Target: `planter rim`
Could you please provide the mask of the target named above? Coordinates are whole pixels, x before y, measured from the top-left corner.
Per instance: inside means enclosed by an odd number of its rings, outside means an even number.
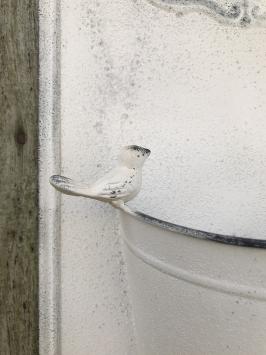
[[[180,225],[156,218],[140,211],[136,210],[132,208],[127,205],[122,205],[118,208],[124,212],[146,223],[153,225],[153,226],[169,230],[169,231],[184,235],[185,236],[217,242],[234,246],[248,247],[266,249],[266,240],[261,239],[244,237],[240,237],[232,235],[226,235],[215,233],[205,231],[191,228]]]

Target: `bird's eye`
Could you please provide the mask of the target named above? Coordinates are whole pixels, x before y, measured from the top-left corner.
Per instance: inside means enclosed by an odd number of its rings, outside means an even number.
[[[140,155],[137,155],[137,157],[140,157]]]

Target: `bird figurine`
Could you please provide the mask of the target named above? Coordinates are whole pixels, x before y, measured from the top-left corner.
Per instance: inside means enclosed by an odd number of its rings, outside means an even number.
[[[59,191],[65,194],[77,196],[81,196],[98,200],[111,203],[114,207],[119,208],[124,205],[124,203],[133,199],[140,191],[142,179],[142,168],[145,161],[151,153],[149,149],[134,145],[130,145],[123,148],[120,155],[118,166],[110,171],[108,173],[91,185],[83,183],[77,182],[69,178],[58,175],[54,175],[50,177],[50,183]]]

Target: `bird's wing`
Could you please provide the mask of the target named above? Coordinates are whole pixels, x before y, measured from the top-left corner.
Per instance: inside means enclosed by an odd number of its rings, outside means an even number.
[[[90,194],[90,187],[87,185],[83,183],[77,182],[69,178],[59,175],[54,175],[50,177],[50,181],[51,185],[55,187],[58,191],[62,192],[65,194],[79,196],[92,197]]]
[[[116,168],[106,174],[103,178],[99,179],[96,183],[91,186],[91,190],[93,194],[102,199],[111,200],[115,200],[120,199],[129,195],[134,188],[129,182],[130,176],[128,169]]]

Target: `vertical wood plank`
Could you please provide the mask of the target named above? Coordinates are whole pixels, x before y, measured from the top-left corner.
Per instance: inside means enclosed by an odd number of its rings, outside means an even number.
[[[0,0],[1,15],[0,20],[0,161],[0,355],[38,355],[38,165],[37,161],[38,155],[38,37],[37,14],[37,0]]]

